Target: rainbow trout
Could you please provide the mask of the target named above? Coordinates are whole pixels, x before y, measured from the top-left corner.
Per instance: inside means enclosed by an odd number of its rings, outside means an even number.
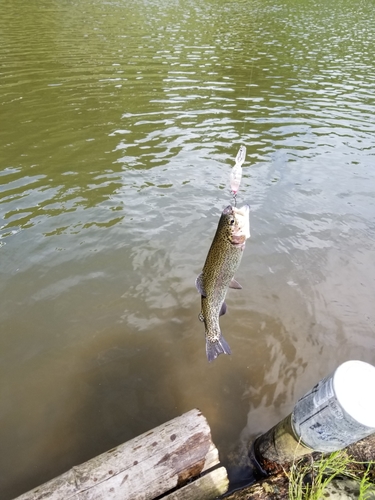
[[[219,316],[225,314],[226,310],[225,298],[228,288],[243,288],[233,277],[239,266],[245,246],[246,239],[250,237],[249,210],[248,204],[239,209],[229,205],[223,211],[219,221],[217,230],[209,251],[202,271],[196,280],[196,286],[201,296],[201,312],[199,316],[200,321],[205,322],[206,353],[209,363],[222,354],[231,354],[231,350],[221,333],[219,322]]]

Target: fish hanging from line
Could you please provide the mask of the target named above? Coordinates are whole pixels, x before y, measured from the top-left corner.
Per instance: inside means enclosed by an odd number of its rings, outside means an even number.
[[[229,205],[223,211],[202,271],[196,279],[196,286],[201,296],[201,312],[199,316],[200,321],[205,322],[206,353],[209,363],[222,354],[231,354],[231,350],[221,333],[219,322],[219,316],[225,314],[226,310],[225,298],[228,288],[242,288],[240,284],[234,279],[234,275],[238,268],[244,251],[246,239],[250,238],[250,207],[246,205],[239,209]]]
[[[240,146],[240,147],[235,160],[235,165],[232,167],[230,175],[230,185],[232,193],[236,197],[241,182],[242,174],[242,164],[244,163],[246,155],[246,146]]]

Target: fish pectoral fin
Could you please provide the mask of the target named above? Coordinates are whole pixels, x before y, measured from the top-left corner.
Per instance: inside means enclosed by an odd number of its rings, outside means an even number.
[[[227,306],[225,302],[224,301],[221,307],[221,309],[219,315],[220,316],[221,316],[225,314],[227,310]]]
[[[242,287],[235,278],[232,278],[232,279],[229,285],[229,288],[238,289],[242,289]]]
[[[200,314],[198,316],[199,321],[203,322],[205,321],[204,318],[203,314],[201,311]]]
[[[201,295],[201,296],[206,297],[207,295],[204,287],[203,280],[203,273],[201,273],[197,276],[195,284],[198,291]]]

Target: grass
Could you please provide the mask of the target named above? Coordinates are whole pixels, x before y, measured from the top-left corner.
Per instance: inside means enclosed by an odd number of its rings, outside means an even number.
[[[343,451],[339,451],[323,456],[316,460],[311,457],[308,463],[305,458],[293,463],[288,473],[289,485],[289,500],[320,500],[325,498],[326,489],[333,479],[340,477],[351,479],[357,481],[359,490],[357,500],[366,500],[370,494],[370,488],[375,486],[370,479],[370,469],[375,463],[371,462],[363,473],[363,468],[364,464],[355,461]]]

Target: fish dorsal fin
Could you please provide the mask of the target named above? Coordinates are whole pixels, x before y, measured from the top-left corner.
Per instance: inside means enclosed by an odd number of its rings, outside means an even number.
[[[198,291],[203,297],[206,297],[206,293],[203,282],[203,272],[201,272],[196,279],[196,280],[195,284]]]
[[[235,289],[242,289],[242,286],[234,279],[236,278],[232,278],[231,283],[230,281],[229,287]]]
[[[220,316],[221,316],[225,314],[227,310],[227,306],[225,302],[224,301],[221,307],[221,309],[219,315]]]

